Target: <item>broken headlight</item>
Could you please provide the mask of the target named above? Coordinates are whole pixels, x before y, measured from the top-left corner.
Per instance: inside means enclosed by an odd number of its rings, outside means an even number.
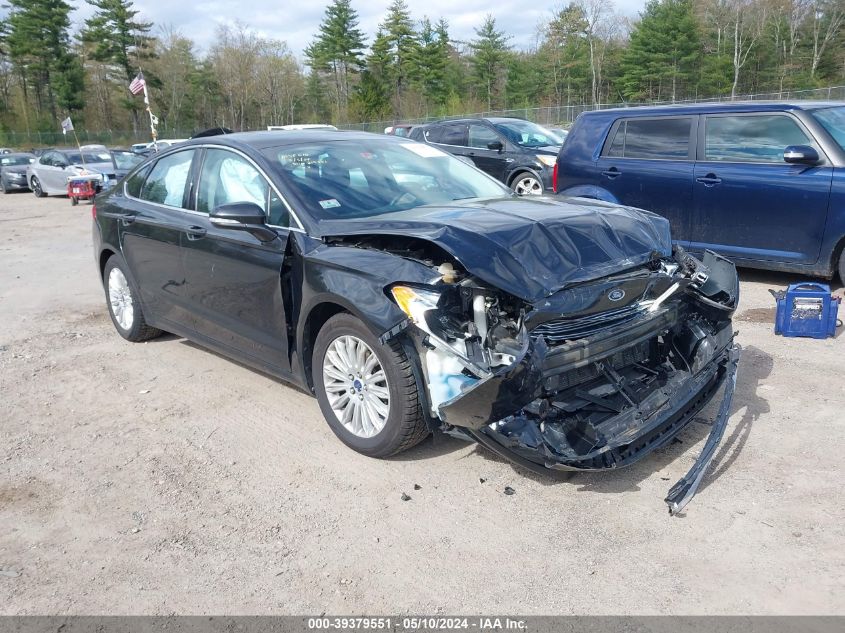
[[[432,290],[425,290],[415,287],[398,285],[400,286],[393,286],[390,291],[395,301],[399,307],[414,323],[421,324],[425,323],[425,312],[436,309],[441,296],[439,292]]]

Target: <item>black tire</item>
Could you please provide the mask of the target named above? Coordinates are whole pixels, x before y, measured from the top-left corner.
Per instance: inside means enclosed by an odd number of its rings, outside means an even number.
[[[36,176],[32,176],[30,184],[31,188],[35,196],[39,198],[47,196],[43,190],[39,181]]]
[[[839,276],[841,283],[845,284],[845,250],[845,249],[841,252],[838,264],[838,270]]]
[[[74,197],[71,197],[70,199],[72,207],[73,206],[77,206],[78,204],[78,198]]]
[[[152,339],[161,335],[162,331],[147,324],[138,298],[139,294],[123,260],[118,255],[114,255],[107,261],[103,275],[103,284],[108,311],[113,324],[118,333],[125,339],[132,342],[140,342]],[[113,269],[119,269],[127,282],[129,296],[131,297],[132,316],[131,325],[125,329],[118,321],[111,302],[109,284],[112,278],[111,273]]]
[[[8,193],[7,188],[5,182],[1,177],[0,180],[0,191],[4,194]]]
[[[358,318],[343,312],[329,319],[318,334],[314,347],[312,363],[312,378],[320,408],[331,429],[340,440],[355,451],[371,457],[387,457],[411,448],[425,438],[429,433],[420,403],[417,385],[411,363],[400,344],[395,340],[382,345]],[[388,417],[381,431],[369,438],[360,437],[347,430],[339,420],[330,406],[324,385],[323,364],[329,347],[339,336],[352,335],[366,343],[375,354],[386,376],[390,400]]]

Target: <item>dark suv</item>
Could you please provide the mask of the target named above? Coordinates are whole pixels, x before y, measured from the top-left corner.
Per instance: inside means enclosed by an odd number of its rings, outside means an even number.
[[[551,131],[529,121],[515,118],[487,118],[452,120],[428,124],[413,128],[409,138],[434,145],[452,154],[468,158],[480,169],[508,185],[516,192],[522,195],[539,195],[553,192],[552,179],[555,160],[563,141]]]
[[[657,212],[670,220],[674,241],[693,251],[712,249],[745,266],[831,277],[837,270],[845,280],[845,211],[845,103],[815,102],[781,103],[763,102],[636,108],[586,112],[577,119],[558,157],[556,191],[566,195],[601,199]]]

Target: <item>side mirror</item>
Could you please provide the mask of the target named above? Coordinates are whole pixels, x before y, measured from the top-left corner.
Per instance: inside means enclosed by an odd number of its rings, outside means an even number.
[[[504,146],[502,142],[497,140],[492,142],[488,143],[487,148],[491,150],[495,150],[501,152],[504,148]]]
[[[62,169],[66,169],[68,166],[68,164],[59,162],[60,163],[55,163],[55,166],[60,168]]]
[[[253,202],[239,202],[217,206],[209,215],[210,221],[216,227],[249,232],[262,242],[270,242],[278,237],[277,233],[266,226],[266,217],[263,209]]]
[[[786,147],[783,158],[786,163],[795,164],[816,165],[821,161],[818,153],[814,148],[807,146],[795,145]]]

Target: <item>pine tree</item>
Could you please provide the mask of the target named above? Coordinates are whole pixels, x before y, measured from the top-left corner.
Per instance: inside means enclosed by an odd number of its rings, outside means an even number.
[[[414,53],[412,74],[415,81],[419,86],[426,100],[442,107],[447,101],[449,94],[447,83],[447,69],[449,62],[449,40],[447,23],[442,18],[437,25],[433,25],[427,17],[421,21],[418,44]]]
[[[418,47],[418,38],[413,26],[411,15],[405,0],[392,0],[386,18],[379,28],[381,36],[381,44],[386,50],[388,61],[385,71],[385,75],[390,78],[393,88],[395,104],[395,112],[398,117],[403,116],[402,99],[403,95],[413,71],[415,51]]]
[[[335,0],[327,7],[316,38],[306,49],[305,54],[312,71],[325,72],[331,74],[334,84],[336,109],[339,117],[344,117],[350,93],[350,74],[358,73],[362,65],[364,38],[362,31],[358,27],[358,13],[351,5],[351,0]]]
[[[140,69],[144,61],[152,57],[152,39],[148,34],[153,24],[137,20],[138,12],[130,0],[86,0],[95,10],[93,16],[87,20],[80,39],[91,48],[91,59],[110,65],[114,70],[115,80],[126,88]],[[132,98],[124,90],[123,107],[131,112],[134,132],[137,132],[139,124],[139,106],[137,100]],[[156,81],[151,77],[147,77],[147,82]]]
[[[10,13],[5,27],[8,34],[5,39],[10,59],[21,79],[24,99],[27,99],[30,91],[34,92],[36,111],[40,114],[48,112],[52,120],[49,124],[51,128],[60,118],[59,108],[64,112],[81,109],[84,103],[84,89],[80,64],[71,51],[69,34],[71,6],[63,0],[9,0]]]
[[[668,97],[673,101],[683,95],[695,92],[694,80],[700,52],[698,26],[695,19],[692,0],[650,0],[640,21],[631,33],[629,47],[623,59],[622,89],[626,97],[637,99],[664,99]]]
[[[477,38],[469,44],[473,53],[472,62],[475,80],[487,102],[487,109],[491,110],[499,94],[501,82],[509,49],[507,42],[509,38],[505,33],[496,29],[496,22],[492,15],[488,14],[485,18],[483,25],[476,30]]]

